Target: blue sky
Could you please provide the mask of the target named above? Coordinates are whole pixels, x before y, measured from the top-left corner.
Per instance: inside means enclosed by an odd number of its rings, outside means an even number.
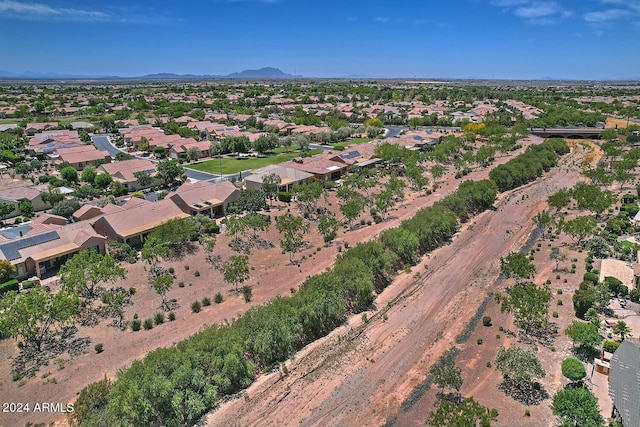
[[[88,0],[0,0],[0,70],[12,72],[53,72],[66,74],[135,76],[160,72],[203,74],[225,74],[246,69],[270,66],[309,77],[341,77],[355,74],[382,77],[531,79],[548,77],[580,79],[640,78],[640,0],[574,0],[570,1],[498,0],[209,0],[102,1]]]

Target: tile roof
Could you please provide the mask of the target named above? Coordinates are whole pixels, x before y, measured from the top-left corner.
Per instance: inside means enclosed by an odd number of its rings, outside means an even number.
[[[622,419],[623,426],[635,427],[640,426],[640,345],[632,339],[626,339],[615,352],[610,362],[609,393],[613,401],[614,405]]]

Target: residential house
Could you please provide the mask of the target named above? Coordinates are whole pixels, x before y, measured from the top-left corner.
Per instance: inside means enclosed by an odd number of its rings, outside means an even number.
[[[90,224],[85,222],[63,225],[59,225],[54,222],[35,224],[33,228],[28,224],[23,224],[18,236],[8,239],[4,230],[0,231],[5,241],[0,244],[0,258],[11,262],[16,267],[18,279],[35,276],[42,278],[59,267],[67,259],[74,254],[84,250],[93,249],[100,253],[105,254],[105,239],[93,230]]]
[[[97,163],[107,163],[112,161],[109,153],[105,151],[99,151],[93,144],[69,148],[63,148],[56,150],[60,161],[69,163],[73,167],[78,170],[82,170],[84,167],[94,165]]]
[[[347,171],[348,165],[344,163],[321,158],[315,157],[296,158],[288,162],[281,163],[280,166],[300,170],[314,175],[316,179],[324,181],[337,180]]]
[[[50,129],[58,127],[58,122],[47,122],[45,123],[30,123],[26,125],[25,130],[25,135],[29,136],[33,136],[44,131],[50,130]]]
[[[198,158],[205,157],[209,155],[209,149],[211,145],[211,142],[207,140],[199,142],[192,138],[187,138],[179,141],[169,148],[169,157],[176,159],[186,155],[187,151],[192,148],[198,149]]]
[[[224,181],[213,183],[206,181],[201,181],[194,183],[184,183],[174,191],[168,194],[165,198],[170,200],[174,203],[184,212],[190,215],[202,214],[212,218],[224,215],[229,205],[237,200],[240,195],[240,191],[229,181]]]
[[[4,218],[14,217],[20,214],[18,208],[19,204],[24,201],[28,201],[32,203],[35,212],[42,211],[51,208],[49,204],[44,202],[41,197],[41,192],[47,188],[49,184],[34,185],[28,180],[2,180],[0,183],[0,201],[11,203],[15,205],[16,209]]]
[[[149,186],[144,187],[139,184],[136,174],[143,172],[147,173],[153,177],[155,177],[157,170],[155,164],[148,160],[144,159],[132,159],[122,161],[114,162],[101,165],[97,168],[98,173],[107,173],[113,177],[114,181],[120,182],[127,187],[128,191],[134,191],[161,183],[159,179],[154,180]]]
[[[293,186],[297,184],[303,184],[315,175],[297,169],[285,167],[281,165],[270,165],[265,167],[253,170],[249,176],[245,177],[245,187],[248,189],[258,189],[262,188],[263,179],[266,175],[275,174],[279,176],[281,180],[279,187],[279,191],[290,191]]]
[[[124,208],[118,211],[100,216],[89,221],[98,234],[105,236],[107,242],[115,241],[135,246],[142,245],[146,237],[158,226],[172,219],[186,218],[190,216],[189,214],[184,212],[171,200],[166,198],[156,202],[139,204],[128,209]]]
[[[32,155],[43,154],[52,155],[59,149],[65,148],[78,147],[86,145],[80,138],[77,131],[61,130],[57,130],[55,131],[45,131],[34,135],[29,141],[29,150]],[[53,158],[57,158],[57,154],[51,157]]]

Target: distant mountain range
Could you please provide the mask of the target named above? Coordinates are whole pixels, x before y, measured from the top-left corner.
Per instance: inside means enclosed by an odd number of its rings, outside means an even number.
[[[43,73],[26,71],[21,73],[14,73],[0,70],[0,78],[11,79],[53,79],[57,80],[62,79],[131,79],[154,80],[197,79],[289,79],[297,76],[286,73],[277,68],[269,67],[258,69],[246,70],[225,75],[206,75],[186,74],[164,73],[149,74],[141,76],[130,77],[108,76],[72,75],[54,73]]]

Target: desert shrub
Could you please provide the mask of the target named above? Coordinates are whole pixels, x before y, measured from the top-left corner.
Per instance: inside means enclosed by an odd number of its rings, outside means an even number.
[[[141,321],[137,319],[135,319],[131,321],[131,327],[132,331],[139,331],[141,328]]]
[[[196,301],[191,304],[191,309],[193,313],[199,313],[201,310],[201,303],[198,301]]]
[[[94,345],[94,349],[98,355],[100,353],[103,351],[103,344],[101,343]]]
[[[598,283],[599,279],[598,275],[594,273],[590,272],[586,272],[583,277],[584,282],[585,281],[589,281],[595,284]]]
[[[164,313],[160,312],[157,312],[154,316],[154,323],[157,325],[164,323]]]
[[[149,330],[152,329],[154,324],[152,319],[146,319],[143,323],[143,327],[145,330]]]
[[[477,340],[477,344],[479,345],[483,344],[483,340],[482,338],[478,338]]]
[[[252,291],[251,287],[247,286],[243,286],[241,290],[242,293],[244,298],[245,302],[250,302],[252,297]]]
[[[195,277],[200,277],[200,273],[199,271],[195,271],[194,274]]]
[[[210,306],[211,304],[211,300],[207,297],[206,297],[202,299],[202,306]]]
[[[175,321],[176,317],[175,313],[174,312],[170,312],[168,315],[168,320],[171,321]]]
[[[570,357],[563,360],[561,367],[562,373],[565,377],[574,382],[579,381],[586,377],[586,370],[583,363],[578,359],[574,357]]]
[[[483,324],[483,326],[485,326],[487,327],[492,325],[492,320],[490,316],[484,316],[482,320]]]
[[[287,192],[279,192],[277,196],[279,201],[286,203],[290,203],[292,198],[291,193]]]

